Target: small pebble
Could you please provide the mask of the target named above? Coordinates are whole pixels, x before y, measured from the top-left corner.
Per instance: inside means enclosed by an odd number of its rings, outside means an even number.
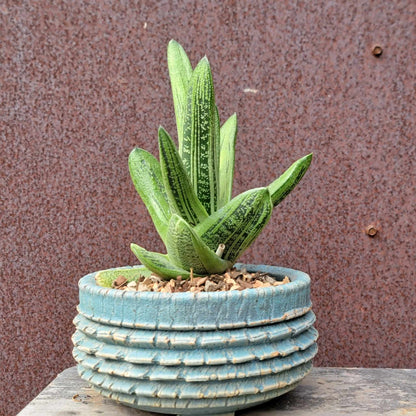
[[[217,274],[201,277],[192,277],[189,279],[183,279],[180,275],[176,279],[164,280],[157,276],[153,275],[146,277],[141,276],[137,281],[129,282],[122,276],[117,277],[112,283],[112,287],[120,290],[135,291],[147,291],[166,293],[190,292],[197,293],[203,292],[232,291],[237,290],[239,291],[247,289],[278,286],[290,283],[290,280],[286,275],[283,280],[278,280],[264,273],[250,273],[245,270],[240,270],[232,269],[221,275]]]

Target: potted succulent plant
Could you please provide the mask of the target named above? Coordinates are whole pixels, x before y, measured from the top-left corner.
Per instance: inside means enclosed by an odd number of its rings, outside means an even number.
[[[312,154],[300,159],[270,185],[250,190],[232,198],[232,189],[237,118],[233,114],[221,127],[215,102],[211,68],[205,56],[193,70],[183,47],[173,40],[168,45],[168,62],[177,124],[178,148],[163,127],[159,128],[159,161],[143,149],[134,149],[129,156],[129,169],[134,184],[149,212],[156,228],[166,247],[167,254],[152,253],[135,244],[130,247],[143,265],[108,270],[90,274],[79,280],[80,300],[73,343],[79,374],[103,395],[139,409],[180,415],[211,414],[233,415],[234,411],[264,402],[293,389],[310,370],[316,350],[317,331],[313,327],[315,317],[311,309],[309,276],[302,272],[273,266],[234,264],[259,234],[270,218],[273,207],[279,204],[299,182],[310,165]],[[258,278],[263,276],[264,284],[254,285]],[[211,276],[211,287],[206,286]]]

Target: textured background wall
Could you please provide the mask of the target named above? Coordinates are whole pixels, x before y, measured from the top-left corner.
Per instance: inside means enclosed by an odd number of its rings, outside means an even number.
[[[256,1],[200,1],[11,1],[0,4],[0,124],[1,261],[0,308],[0,415],[14,415],[61,370],[72,365],[70,337],[77,299],[77,280],[89,271],[137,262],[128,247],[135,241],[154,251],[163,248],[129,177],[126,158],[135,145],[157,154],[156,130],[160,123],[175,135],[173,111],[164,50],[172,37],[184,45],[194,65],[206,53],[211,61],[222,122],[235,111],[239,117],[235,193],[270,182],[297,158],[313,150],[315,157],[311,168],[298,188],[280,205],[264,233],[241,260],[277,264],[308,271],[313,279],[312,292],[320,338],[317,366],[416,367],[415,321],[416,169],[415,119],[416,5],[415,1]],[[364,233],[368,224],[375,224],[380,232],[372,239]],[[380,44],[384,52],[377,58],[371,54],[373,45]]]

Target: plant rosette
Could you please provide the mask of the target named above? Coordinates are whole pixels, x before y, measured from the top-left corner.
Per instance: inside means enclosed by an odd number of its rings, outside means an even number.
[[[134,243],[130,247],[143,265],[93,273],[80,279],[78,314],[74,321],[76,328],[73,353],[81,377],[103,395],[135,408],[149,411],[181,415],[231,415],[237,410],[257,405],[292,390],[311,369],[313,358],[317,351],[317,332],[313,327],[315,317],[311,309],[309,276],[303,272],[279,267],[235,264],[244,250],[250,246],[269,221],[272,211],[296,186],[310,165],[312,154],[305,156],[294,163],[277,179],[269,185],[244,192],[232,198],[235,141],[237,130],[237,120],[234,114],[221,126],[215,101],[211,71],[207,58],[203,58],[193,70],[185,51],[176,41],[170,41],[168,48],[168,61],[178,133],[178,148],[163,128],[158,129],[160,161],[143,149],[134,148],[129,157],[129,169],[135,187],[142,199],[166,248],[167,254],[150,252]],[[290,279],[289,283],[241,290],[172,293],[114,289],[110,286],[120,271],[129,283],[143,276],[156,275],[163,279],[188,278],[224,273],[234,265],[237,269],[265,273],[279,281]]]

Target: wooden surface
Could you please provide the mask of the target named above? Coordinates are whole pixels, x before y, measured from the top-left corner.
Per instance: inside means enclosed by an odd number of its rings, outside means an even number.
[[[401,369],[323,368],[315,368],[294,391],[263,405],[242,411],[236,412],[236,416],[313,416],[354,415],[367,416],[371,415],[404,416],[416,416],[416,369],[409,370]],[[96,414],[104,414],[108,416],[148,416],[157,414],[135,410],[118,404],[108,399],[104,399],[96,393],[77,375],[76,368],[72,367],[64,371],[37,397],[24,409],[17,416],[88,416]]]

